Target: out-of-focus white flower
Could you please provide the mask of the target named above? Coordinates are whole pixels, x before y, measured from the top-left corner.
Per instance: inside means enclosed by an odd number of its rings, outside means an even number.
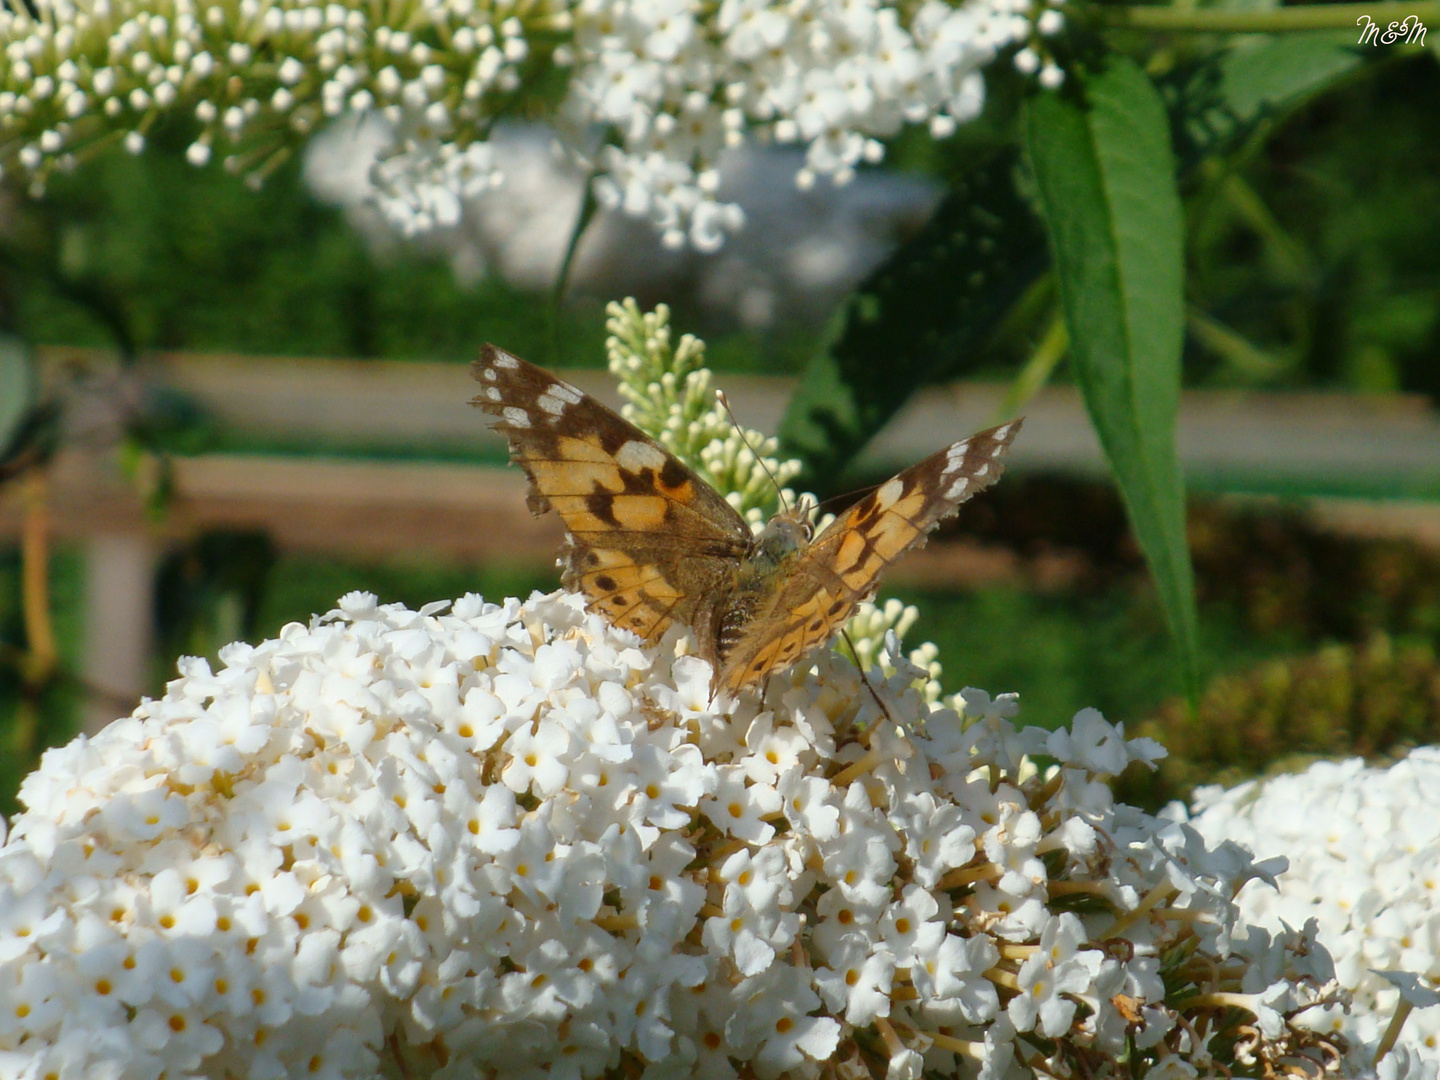
[[[1353,1008],[1347,1013],[1336,1007],[1305,1016],[1319,1030],[1341,1033],[1357,1047],[1352,1067],[1370,1067],[1363,1052],[1379,1045],[1401,1001],[1417,1010],[1405,1019],[1398,1047],[1379,1064],[1382,1075],[1433,1079],[1440,1071],[1440,1008],[1432,1008],[1440,965],[1440,871],[1440,814],[1433,812],[1440,785],[1440,749],[1423,747],[1388,769],[1366,768],[1361,760],[1318,763],[1299,773],[1243,784],[1233,789],[1202,788],[1196,794],[1192,823],[1207,840],[1235,842],[1262,857],[1285,857],[1289,870],[1270,881],[1253,880],[1238,896],[1246,921],[1275,932],[1313,920],[1333,960],[1337,981],[1353,995]]]
[[[38,194],[51,172],[116,136],[134,153],[161,113],[181,110],[204,125],[186,158],[202,167],[218,152],[228,167],[260,180],[317,127],[345,113],[379,113],[398,134],[372,177],[378,202],[399,228],[411,234],[455,223],[463,196],[495,187],[503,170],[487,142],[494,123],[513,108],[517,94],[562,70],[567,80],[561,94],[534,93],[532,100],[559,100],[553,116],[570,157],[594,169],[593,195],[601,204],[649,220],[668,244],[712,252],[745,221],[740,206],[717,199],[720,152],[753,141],[798,144],[805,152],[795,181],[805,187],[826,176],[841,185],[884,156],[883,142],[907,124],[926,124],[937,137],[978,115],[984,101],[983,67],[1013,48],[1017,68],[1053,88],[1063,78],[1047,43],[1065,24],[1058,0],[929,0],[910,6],[887,0],[726,0],[714,5],[691,0],[433,0],[418,8],[309,0],[103,0],[40,0],[0,6],[0,168],[18,162]],[[611,136],[597,148],[597,129]]]

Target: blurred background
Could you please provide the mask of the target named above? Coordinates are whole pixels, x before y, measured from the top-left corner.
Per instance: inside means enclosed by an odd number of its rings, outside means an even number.
[[[507,186],[469,207],[460,225],[412,240],[394,233],[359,197],[380,138],[363,124],[340,123],[255,191],[225,172],[186,164],[187,126],[155,129],[145,155],[106,154],[52,181],[43,202],[0,185],[0,329],[16,329],[37,351],[42,409],[17,445],[49,461],[42,471],[13,456],[0,473],[0,809],[13,813],[15,788],[43,749],[128,712],[141,694],[159,694],[182,653],[212,657],[227,641],[268,637],[358,588],[413,606],[474,591],[493,597],[555,587],[556,523],[528,517],[521,478],[473,409],[467,366],[485,340],[556,369],[615,404],[604,369],[604,303],[627,296],[672,306],[675,329],[699,334],[743,424],[773,431],[799,373],[827,338],[840,301],[929,220],[954,170],[1009,137],[1017,94],[1000,83],[980,120],[945,142],[909,131],[849,186],[795,189],[796,160],[782,151],[747,151],[724,163],[728,197],[745,205],[749,225],[716,255],[663,251],[649,226],[601,214],[585,233],[560,302],[551,294],[581,202],[583,180],[556,160],[546,130],[517,124],[502,133]],[[1137,779],[1129,796],[1156,804],[1203,780],[1236,779],[1275,757],[1388,752],[1435,738],[1440,713],[1440,109],[1440,66],[1428,51],[1376,61],[1277,123],[1228,176],[1188,192],[1188,330],[1180,442],[1191,493],[1190,536],[1199,589],[1205,687],[1198,715],[1186,708],[1162,612],[1064,364],[1033,398],[1008,477],[890,575],[882,591],[921,608],[910,642],[937,642],[947,690],[1019,691],[1026,721],[1054,727],[1086,705],[1165,740],[1177,758],[1163,781]],[[1054,288],[1044,277],[963,364],[963,380],[920,393],[845,476],[849,488],[871,481],[990,421],[1044,341]],[[0,421],[22,391],[0,375]]]

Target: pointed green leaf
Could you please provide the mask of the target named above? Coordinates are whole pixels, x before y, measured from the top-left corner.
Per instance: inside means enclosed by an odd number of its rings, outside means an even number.
[[[1081,95],[1037,95],[1027,106],[1025,128],[1071,345],[1072,364],[1088,411],[1119,484],[1135,534],[1151,568],[1183,663],[1186,686],[1193,694],[1198,684],[1198,638],[1192,572],[1186,539],[1184,487],[1175,445],[1183,332],[1183,220],[1166,113],[1157,92],[1142,71],[1127,59],[1113,57],[1104,68],[1082,80]]]
[[[835,332],[810,362],[780,429],[785,451],[807,462],[803,484],[824,489],[918,388],[963,372],[966,361],[993,333],[1017,300],[1047,268],[1044,237],[1025,198],[1014,188],[1014,156],[1003,152],[954,185],[925,229],[901,247],[848,298],[837,319]],[[1166,76],[1164,87],[1186,172],[1207,155],[1228,151],[1246,142],[1276,117],[1360,66],[1362,59],[1339,36],[1321,33],[1281,37],[1239,45]]]

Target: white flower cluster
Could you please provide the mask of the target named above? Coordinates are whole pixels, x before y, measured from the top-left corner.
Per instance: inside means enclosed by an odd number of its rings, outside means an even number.
[[[1388,769],[1366,768],[1362,760],[1316,763],[1303,772],[1240,785],[1233,789],[1205,788],[1197,792],[1193,823],[1205,836],[1241,842],[1262,856],[1284,854],[1291,867],[1279,880],[1279,890],[1250,887],[1238,899],[1248,921],[1274,928],[1316,920],[1320,937],[1334,957],[1337,981],[1354,995],[1354,1008],[1348,1015],[1334,1008],[1307,1021],[1341,1034],[1360,1047],[1380,1044],[1403,993],[1400,986],[1381,972],[1414,971],[1435,983],[1440,980],[1440,813],[1435,813],[1440,784],[1440,749],[1423,747]],[[1389,1075],[1433,1080],[1440,1071],[1440,1009],[1430,1008],[1411,1015],[1389,1064]]]
[[[861,164],[883,160],[883,140],[908,123],[928,123],[934,135],[945,136],[980,113],[985,98],[981,69],[1006,48],[1020,46],[1014,63],[1052,88],[1064,78],[1042,42],[1064,26],[1062,14],[1044,0],[928,0],[910,7],[877,0],[723,0],[709,10],[690,0],[579,0],[576,10],[576,70],[567,118],[578,123],[601,121],[620,134],[617,142],[599,151],[596,192],[601,204],[651,218],[668,244],[713,250],[744,221],[740,207],[715,201],[720,179],[714,167],[723,147],[742,145],[749,129],[782,144],[798,143],[806,148],[806,163],[795,178],[802,189],[824,175],[843,185]]]
[[[1261,869],[1229,842],[1209,851],[1192,830],[1113,803],[1105,778],[1160,753],[1086,711],[1065,731],[1017,730],[994,716],[973,722],[921,700],[906,665],[877,691],[903,728],[884,719],[853,665],[832,654],[772,682],[767,698],[711,705],[708,666],[667,641],[648,651],[562,593],[494,605],[474,596],[413,611],[355,592],[325,617],[287,626],[275,640],[223,649],[219,671],[190,658],[164,694],[95,736],[49,752],[20,793],[25,807],[0,852],[0,1076],[68,1078],[437,1076],[794,1078],[953,1075],[962,1062],[981,1077],[1270,1075],[1302,1065],[1320,1075],[1333,1047],[1288,1019],[1325,992],[1327,956],[1306,934],[1240,934],[1231,894]],[[1058,763],[1040,774],[1022,756],[1043,751]]]
[[[79,155],[117,140],[138,153],[161,114],[192,114],[202,130],[186,156],[202,166],[220,149],[228,167],[259,181],[320,123],[346,112],[382,114],[398,134],[389,159],[373,176],[380,205],[407,232],[455,222],[461,197],[498,184],[500,173],[486,142],[494,120],[516,109],[519,99],[552,100],[573,157],[594,164],[598,200],[652,220],[668,243],[714,250],[743,220],[738,206],[718,202],[716,163],[723,148],[757,137],[808,147],[802,185],[823,173],[842,183],[904,124],[926,122],[939,135],[977,114],[984,98],[980,70],[1002,50],[1016,45],[1015,64],[1053,86],[1062,78],[1043,44],[1065,21],[1049,0],[926,0],[913,8],[883,0],[447,0],[400,0],[382,5],[331,0],[35,0],[14,0],[0,8],[0,168],[18,164],[37,194],[53,168],[72,168]],[[613,140],[594,154],[595,126],[611,131]],[[569,77],[563,93],[550,88],[557,67]]]
[[[376,171],[379,193],[408,200],[416,227],[454,219],[459,195],[474,194],[497,181],[481,136],[502,104],[519,89],[532,38],[569,29],[570,16],[561,0],[454,0],[450,3],[404,2],[382,7],[282,0],[40,0],[35,18],[25,2],[0,6],[0,165],[19,163],[37,196],[53,168],[71,169],[80,155],[118,140],[132,153],[143,151],[149,131],[164,114],[189,112],[202,128],[186,155],[201,167],[223,146],[227,168],[259,180],[286,158],[294,145],[327,119],[349,112],[379,111],[401,132],[395,163]]]

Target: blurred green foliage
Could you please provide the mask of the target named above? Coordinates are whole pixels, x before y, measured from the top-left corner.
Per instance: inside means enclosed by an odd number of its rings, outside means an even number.
[[[1194,308],[1234,338],[1193,328],[1188,364],[1191,381],[1213,385],[1328,386],[1375,392],[1414,390],[1440,402],[1440,159],[1440,65],[1429,53],[1387,61],[1364,69],[1287,120],[1233,170],[1217,176],[1192,202],[1189,290]]]
[[[1171,754],[1158,772],[1129,771],[1119,785],[1126,800],[1153,807],[1189,795],[1198,784],[1232,785],[1262,773],[1300,769],[1319,757],[1394,756],[1411,747],[1440,740],[1440,662],[1431,643],[1398,643],[1381,634],[1362,644],[1333,644],[1311,654],[1268,660],[1250,669],[1216,678],[1206,691],[1195,715],[1180,701],[1171,702],[1132,731],[1162,740]]]
[[[7,264],[20,271],[10,283],[11,321],[29,341],[114,347],[117,324],[135,347],[258,354],[472,360],[480,341],[498,339],[524,355],[550,356],[549,315],[544,301],[489,278],[469,287],[459,282],[444,259],[404,250],[391,258],[372,255],[339,210],[319,204],[304,191],[299,163],[288,164],[257,192],[221,170],[198,170],[183,160],[183,131],[159,132],[149,153],[134,157],[118,152],[101,156],[71,175],[57,177],[43,201],[12,201],[16,221],[2,247]],[[560,357],[545,362],[571,366],[603,365],[603,318],[599,301],[580,305],[563,316]]]
[[[280,169],[258,193],[217,168],[197,170],[182,160],[187,130],[157,130],[145,155],[108,154],[53,182],[44,202],[10,195],[0,253],[11,272],[0,292],[0,321],[33,342],[114,345],[114,326],[100,312],[115,312],[139,347],[300,356],[358,356],[469,360],[481,339],[503,341],[519,353],[556,365],[598,366],[603,360],[599,299],[573,305],[563,317],[560,358],[551,357],[546,297],[519,292],[494,279],[462,285],[442,259],[398,248],[381,259],[369,253],[339,212],[305,195],[297,162]],[[1392,55],[1364,66],[1296,112],[1270,117],[1261,140],[1214,169],[1197,171],[1185,190],[1190,221],[1188,299],[1203,319],[1192,318],[1185,360],[1188,384],[1416,390],[1440,398],[1440,196],[1440,66],[1431,54]],[[897,140],[890,159],[900,168],[956,183],[1014,136],[1017,87],[999,77],[984,118],[943,142],[909,130]],[[1053,292],[1040,291],[982,340],[966,339],[933,361],[941,377],[961,373],[1009,377],[1031,353],[1053,310]],[[767,335],[712,335],[708,355],[720,370],[797,370],[815,342],[807,328],[781,327]],[[1013,252],[1034,242],[1011,231],[997,238]],[[676,323],[694,323],[682,305]]]
[[[74,673],[80,669],[83,616],[83,569],[78,554],[67,550],[57,553],[50,562],[50,584],[55,632],[60,651],[61,677],[50,681],[40,690],[40,700],[33,702],[41,725],[34,734],[38,747],[63,744],[73,736],[78,724],[84,694]],[[13,793],[36,762],[28,753],[18,752],[14,744],[18,731],[14,721],[28,691],[16,661],[25,645],[20,596],[21,563],[16,551],[0,549],[0,660],[0,713],[0,815],[13,812]]]
[[[1067,720],[1082,705],[1094,705],[1112,719],[1134,723],[1182,691],[1155,596],[1143,586],[1143,565],[1113,487],[1045,476],[1017,476],[998,486],[964,513],[956,533],[1012,558],[1010,583],[953,594],[898,592],[922,612],[911,639],[937,642],[949,691],[973,684],[994,692],[1021,691],[1026,721],[1050,727]],[[1304,654],[1318,646],[1392,636],[1399,641],[1440,648],[1440,553],[1404,540],[1342,536],[1318,527],[1300,511],[1266,500],[1196,498],[1190,503],[1187,530],[1199,589],[1202,674],[1213,681],[1265,659]],[[1173,703],[1164,716],[1179,717],[1186,711]]]
[[[155,134],[145,155],[105,154],[70,175],[56,175],[44,200],[0,199],[0,253],[0,323],[36,343],[304,357],[346,357],[472,361],[480,343],[490,339],[549,367],[604,366],[604,297],[578,296],[554,314],[548,296],[518,290],[495,276],[463,283],[442,256],[399,242],[390,250],[373,253],[340,211],[309,196],[297,160],[279,169],[258,192],[219,169],[196,169],[184,160],[185,124],[173,124]],[[807,327],[783,326],[768,334],[730,329],[707,340],[709,361],[725,371],[796,371],[813,345]],[[699,329],[683,302],[676,306],[678,323]]]

